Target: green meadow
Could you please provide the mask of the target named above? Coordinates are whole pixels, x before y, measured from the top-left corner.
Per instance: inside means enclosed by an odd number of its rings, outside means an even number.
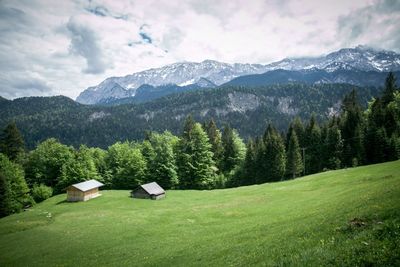
[[[367,266],[400,266],[400,161],[326,172],[289,181],[220,190],[201,191],[189,190],[168,190],[166,199],[155,201],[129,198],[129,191],[102,191],[102,196],[84,203],[67,203],[65,194],[55,196],[24,212],[0,219],[0,266],[255,266]]]

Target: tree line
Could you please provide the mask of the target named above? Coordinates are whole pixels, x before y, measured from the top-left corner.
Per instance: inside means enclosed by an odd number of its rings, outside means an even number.
[[[286,131],[294,113],[306,122],[314,111],[319,122],[325,120],[329,114],[328,107],[333,107],[333,112],[339,111],[338,105],[345,95],[355,89],[360,93],[359,100],[364,109],[371,97],[379,95],[381,88],[359,87],[346,84],[322,84],[314,85],[293,83],[295,84],[280,84],[257,87],[229,87],[199,90],[170,95],[153,101],[141,104],[130,104],[108,107],[82,105],[66,97],[61,96],[47,97],[31,97],[0,101],[0,129],[4,128],[14,119],[24,138],[27,149],[32,150],[41,142],[52,137],[67,145],[71,145],[77,148],[82,144],[92,147],[99,147],[105,149],[120,140],[144,140],[146,130],[161,132],[167,129],[176,136],[181,135],[182,126],[187,115],[192,114],[194,119],[201,122],[208,121],[213,118],[219,127],[228,124],[238,132],[242,138],[246,139],[260,135],[265,131],[267,121],[273,123],[276,129],[280,131]]]
[[[235,129],[226,124],[220,129],[212,119],[201,124],[197,122],[189,115],[185,120],[181,134],[177,136],[168,131],[161,133],[147,131],[143,142],[117,142],[105,149],[82,145],[77,149],[63,144],[53,138],[48,139],[37,145],[35,149],[26,152],[23,139],[14,122],[10,123],[3,131],[0,141],[0,216],[5,216],[56,194],[64,192],[69,185],[91,179],[96,179],[104,183],[108,189],[133,189],[143,183],[154,181],[166,189],[210,189],[231,187],[292,179],[301,175],[316,173],[321,171],[381,162],[400,158],[400,94],[393,74],[388,75],[382,96],[371,100],[366,110],[362,109],[354,90],[343,98],[340,115],[320,123],[313,114],[307,124],[297,117],[291,122],[286,132],[279,132],[272,124],[268,124],[263,135],[244,141]]]

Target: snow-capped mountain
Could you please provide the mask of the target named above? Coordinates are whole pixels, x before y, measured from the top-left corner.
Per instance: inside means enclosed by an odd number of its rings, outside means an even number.
[[[378,50],[364,46],[358,46],[354,48],[345,48],[321,57],[284,59],[280,61],[265,65],[257,64],[231,64],[208,60],[199,63],[191,62],[174,63],[160,68],[151,69],[129,75],[122,77],[112,77],[107,79],[98,85],[88,88],[78,96],[77,101],[86,104],[94,104],[114,99],[134,97],[138,88],[145,84],[155,87],[169,85],[175,85],[179,87],[184,87],[190,85],[195,85],[201,88],[218,86],[240,76],[265,73],[265,72],[279,69],[288,70],[323,70],[327,72],[334,72],[339,70],[366,71],[384,72],[389,71],[396,71],[400,70],[400,54],[390,51]]]
[[[312,58],[306,58],[286,59],[266,65],[271,70],[279,69],[290,70],[296,70],[317,69],[324,70],[328,72],[332,72],[341,69],[346,70],[373,71],[384,72],[400,70],[400,55],[392,51],[378,50],[360,45],[354,48],[344,48],[324,56]]]
[[[86,104],[95,104],[100,102],[105,99],[116,99],[134,96],[137,88],[144,84],[155,86],[169,85],[170,84],[177,85],[182,87],[190,85],[197,85],[200,87],[211,87],[222,84],[242,75],[255,74],[262,73],[268,70],[265,66],[258,64],[241,64],[237,63],[233,64],[223,63],[211,60],[206,60],[200,63],[190,62],[175,63],[159,68],[147,70],[122,77],[111,77],[96,86],[90,87],[84,91],[78,96],[77,101]]]

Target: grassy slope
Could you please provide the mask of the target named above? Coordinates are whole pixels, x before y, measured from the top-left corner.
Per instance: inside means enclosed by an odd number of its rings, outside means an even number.
[[[216,265],[348,265],[374,263],[379,264],[400,263],[399,255],[400,213],[400,161],[383,164],[323,173],[291,181],[222,190],[204,191],[169,191],[165,200],[157,201],[130,199],[128,191],[103,191],[103,196],[84,203],[64,203],[65,195],[56,196],[26,212],[0,219],[0,266],[36,265],[63,266],[84,265],[88,266],[109,265],[119,266],[124,265]],[[363,219],[359,228],[348,223],[355,218]]]

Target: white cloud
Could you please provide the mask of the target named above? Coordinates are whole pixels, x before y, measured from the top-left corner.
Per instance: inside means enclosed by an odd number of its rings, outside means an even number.
[[[122,76],[138,71],[179,61],[199,61],[210,59],[228,62],[268,63],[285,57],[314,56],[327,53],[345,46],[355,46],[359,43],[399,51],[400,35],[398,2],[394,0],[379,1],[353,0],[320,1],[314,0],[251,0],[204,0],[178,1],[160,0],[121,1],[101,0],[84,1],[4,0],[0,2],[0,80],[1,86],[0,95],[10,98],[33,95],[47,95],[62,94],[74,98],[87,87],[95,85],[111,76]]]

